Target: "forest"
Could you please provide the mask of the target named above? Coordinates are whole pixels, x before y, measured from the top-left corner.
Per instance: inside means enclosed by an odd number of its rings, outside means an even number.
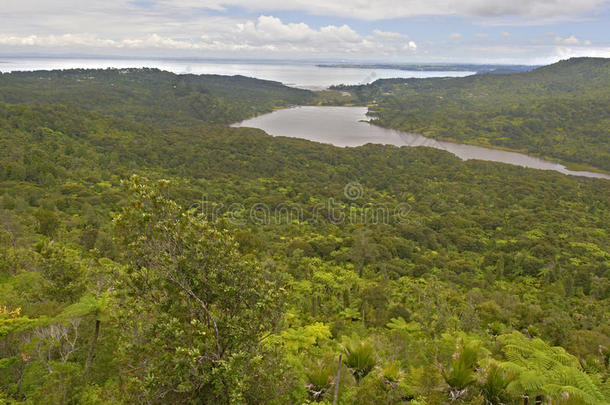
[[[400,79],[382,79],[369,85],[353,86],[333,86],[335,90],[349,91],[355,94],[360,104],[369,105],[372,122],[385,127],[420,133],[430,137],[463,143],[521,151],[542,157],[554,159],[573,167],[587,167],[610,171],[610,58],[573,58],[527,72],[512,74],[479,74],[462,78]]]
[[[179,75],[152,68],[126,69],[75,69],[48,71],[0,73],[0,102],[8,103],[51,104],[64,104],[90,111],[107,114],[156,126],[191,126],[205,124],[228,124],[282,107],[313,102],[314,95],[311,91],[287,87],[277,82],[254,79],[242,76],[203,75],[184,74]]]
[[[0,77],[0,403],[13,404],[396,404],[602,404],[610,402],[610,181],[480,161],[463,161],[443,150],[376,145],[342,148],[296,139],[270,136],[258,129],[229,127],[225,124],[281,107],[316,102],[318,95],[265,81],[236,77],[179,75],[153,70],[21,72]],[[587,162],[603,168],[609,152],[607,127],[593,136],[607,118],[608,92],[603,89],[608,63],[593,61],[587,89],[569,73],[555,75],[566,66],[552,66],[502,79],[538,82],[547,97],[567,97],[565,105],[538,99],[541,108],[572,108],[599,116],[585,118],[592,131],[572,134],[580,146],[596,151]],[[427,80],[386,82],[351,90],[361,103],[376,98],[379,123],[409,128],[409,114],[392,108],[427,99],[422,89],[440,82]],[[510,87],[487,106],[510,110],[500,99],[517,100],[518,89]],[[459,79],[445,79],[454,85],[429,91],[462,94],[468,91]],[[468,79],[482,91],[501,75],[479,75]],[[578,161],[573,144],[566,140],[554,146]],[[459,127],[449,105],[444,109],[446,120],[434,124]],[[564,63],[570,70],[584,71],[578,60]],[[588,97],[592,105],[578,104],[570,97]]]

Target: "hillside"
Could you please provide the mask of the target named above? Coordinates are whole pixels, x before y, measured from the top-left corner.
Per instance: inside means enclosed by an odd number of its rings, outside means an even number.
[[[281,107],[310,102],[313,97],[313,92],[284,86],[280,83],[237,76],[175,74],[155,69],[78,69],[55,71],[19,72],[0,74],[0,102],[42,104],[63,103],[77,108],[137,121],[147,124],[165,127],[174,125],[187,126],[206,124],[228,124]]]
[[[570,163],[583,164],[610,171],[610,59],[596,58],[573,58],[527,72],[508,75],[477,75],[461,78],[405,79],[380,80],[366,86],[336,87],[357,93],[361,103],[375,103],[371,110],[374,122],[382,126],[420,133],[432,137],[479,145],[513,149]]]

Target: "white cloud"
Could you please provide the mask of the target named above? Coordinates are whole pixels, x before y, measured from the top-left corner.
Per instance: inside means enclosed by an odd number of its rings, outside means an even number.
[[[488,38],[488,34],[484,33],[479,33],[475,34],[475,37],[480,39],[484,39]]]
[[[528,0],[509,1],[501,0],[467,0],[446,2],[446,0],[403,0],[399,2],[395,0],[379,0],[373,1],[351,0],[293,0],[289,1],[281,0],[259,0],[255,2],[248,0],[161,0],[162,5],[176,7],[206,7],[212,9],[222,9],[227,6],[239,6],[251,10],[259,10],[274,11],[283,10],[302,11],[319,15],[339,16],[369,20],[374,20],[426,15],[497,16],[547,17],[561,15],[580,15],[585,12],[597,9],[604,4],[606,0]]]
[[[579,39],[573,35],[569,35],[571,36],[563,38],[559,36],[555,36],[555,42],[558,43],[565,45],[577,45],[581,43],[580,39]]]
[[[414,41],[402,42],[393,37],[389,39],[377,36],[362,36],[347,25],[336,26],[330,25],[315,29],[304,23],[284,23],[278,17],[261,15],[257,19],[238,22],[231,20],[225,20],[226,24],[192,38],[182,38],[153,33],[117,39],[89,34],[33,35],[0,34],[0,46],[35,49],[59,49],[82,50],[88,52],[95,52],[103,49],[162,50],[168,54],[184,52],[200,55],[207,52],[219,53],[240,51],[254,53],[262,51],[280,56],[302,56],[308,54],[312,56],[370,55],[388,55],[405,50],[414,51],[418,48]]]
[[[526,45],[532,36],[515,26],[530,24],[539,25],[549,21],[580,21],[584,18],[608,19],[604,13],[591,18],[594,11],[603,9],[609,0],[518,0],[510,2],[503,0],[378,0],[374,2],[362,0],[196,0],[107,0],[103,2],[75,0],[5,0],[0,8],[0,54],[80,54],[162,56],[297,58],[331,58],[388,60],[402,58],[411,62],[428,55],[423,61],[466,61],[488,56],[477,53],[468,54],[462,51],[476,42],[498,47],[493,41],[517,47]],[[452,17],[457,24],[452,29],[465,35],[431,32],[429,38],[411,38],[395,30],[406,29],[408,21],[400,28],[390,28],[382,22],[345,25],[343,17],[369,21],[424,16],[416,22],[429,21],[431,31],[435,30],[444,19],[427,18],[440,15]],[[478,41],[460,28],[466,24],[480,25],[479,30],[486,32],[484,25],[507,25],[516,25],[505,29],[511,31],[491,35],[487,41]],[[554,35],[537,41],[544,41],[544,52],[554,51],[555,47],[592,47],[590,43],[575,37],[580,42]],[[302,21],[282,21],[276,17],[281,10],[304,16]],[[596,44],[609,45],[601,33],[589,37]],[[332,25],[323,26],[315,25],[320,19],[312,15],[325,15],[324,21],[337,21]],[[379,28],[372,31],[359,32],[353,27],[361,26]],[[528,53],[521,53],[526,60],[537,52]],[[490,58],[499,53],[489,50]],[[233,7],[241,10],[232,16]],[[584,34],[574,31],[577,37]]]
[[[409,41],[408,43],[403,45],[403,50],[409,50],[413,51],[417,49],[417,46],[415,42],[413,41]]]
[[[260,16],[257,21],[249,21],[237,24],[237,32],[245,38],[250,38],[254,41],[293,42],[301,42],[311,38],[317,33],[304,23],[296,23],[284,24],[277,18],[270,16]]]
[[[589,47],[585,48],[581,47],[574,48],[570,47],[566,47],[560,46],[555,49],[555,54],[561,59],[565,59],[573,57],[584,57],[582,56],[595,57],[610,58],[610,47],[595,47],[593,48]]]
[[[374,30],[373,31],[373,35],[384,39],[393,40],[404,39],[408,39],[409,37],[408,35],[395,32],[386,31],[378,30],[380,29],[376,29]]]
[[[345,51],[370,48],[373,43],[357,33],[350,27],[346,25],[339,26],[329,25],[316,30],[303,23],[283,23],[279,18],[262,15],[256,20],[236,24],[236,29],[227,33],[217,35],[218,39],[223,42],[259,46],[265,44],[273,44],[278,50],[282,47],[290,49],[318,49],[322,51],[331,47],[340,47]]]
[[[69,18],[84,20],[97,18],[98,23],[103,22],[100,16],[112,19],[121,19],[126,22],[136,22],[142,17],[156,17],[162,20],[177,17],[187,17],[194,18],[207,10],[223,11],[230,7],[240,7],[250,11],[268,13],[279,11],[295,11],[318,15],[336,16],[366,20],[376,20],[435,15],[446,16],[509,17],[525,17],[544,18],[562,16],[580,16],[600,9],[607,4],[607,0],[519,0],[515,1],[497,0],[466,0],[458,1],[436,0],[378,0],[374,1],[352,0],[256,0],[152,0],[145,2],[125,0],[107,0],[103,2],[74,0],[20,0],[18,1],[4,1],[0,12],[3,22],[11,21],[3,17],[17,13],[32,17],[40,22],[44,21],[36,16],[50,17],[50,22],[61,19],[65,24]]]
[[[101,46],[120,46],[120,43],[116,41],[105,39],[101,39],[87,35],[66,34],[62,35],[56,35],[40,36],[36,35],[22,36],[18,36],[4,35],[0,34],[0,45],[11,46],[29,46],[52,47],[57,46],[59,47],[75,45],[92,46],[96,47]]]

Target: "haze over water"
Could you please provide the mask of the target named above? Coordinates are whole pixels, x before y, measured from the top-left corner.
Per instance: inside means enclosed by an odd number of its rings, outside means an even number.
[[[417,147],[422,146],[445,150],[464,160],[474,159],[506,163],[531,168],[545,170],[552,170],[565,174],[590,177],[610,179],[610,175],[585,171],[572,171],[560,164],[521,153],[511,152],[471,145],[436,140],[418,134],[384,128],[364,122],[370,119],[366,114],[367,107],[323,107],[306,106],[280,110],[253,118],[234,125],[238,126],[259,128],[274,136],[282,136],[300,138],[342,147],[353,147],[370,143]]]
[[[392,69],[349,68],[329,67],[318,67],[314,63],[298,62],[257,62],[222,60],[209,61],[190,59],[123,59],[63,58],[0,58],[0,72],[45,70],[83,68],[87,69],[110,68],[134,68],[149,67],[181,74],[189,73],[196,74],[240,75],[267,80],[277,81],[289,86],[317,90],[323,89],[335,84],[364,84],[386,78],[464,77],[475,73],[464,71],[412,71]]]

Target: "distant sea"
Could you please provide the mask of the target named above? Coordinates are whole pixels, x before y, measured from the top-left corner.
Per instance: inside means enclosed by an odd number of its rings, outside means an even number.
[[[291,61],[281,62],[260,62],[225,60],[208,61],[204,60],[174,59],[104,59],[82,58],[4,58],[0,57],[0,72],[66,69],[77,68],[137,68],[146,67],[155,68],[180,74],[190,73],[195,74],[241,75],[260,79],[277,81],[289,86],[316,90],[323,89],[335,84],[346,84],[350,85],[365,84],[384,78],[464,77],[476,72],[458,71],[413,71],[392,69],[372,68],[318,67],[315,63],[295,62]]]

